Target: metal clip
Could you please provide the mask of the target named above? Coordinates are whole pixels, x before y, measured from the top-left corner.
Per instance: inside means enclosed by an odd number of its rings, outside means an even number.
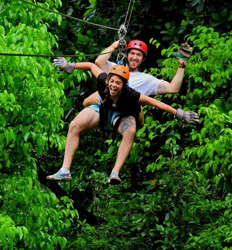
[[[124,59],[126,58],[126,54],[122,52],[119,52],[118,56],[117,57],[117,61],[116,59],[117,64],[122,65],[124,64]]]
[[[124,39],[126,35],[127,31],[126,26],[123,24],[122,24],[119,29],[118,32],[119,40],[121,40],[123,38]]]
[[[125,25],[123,24],[122,24],[119,29],[118,32],[119,39],[119,43],[118,50],[119,48],[119,53],[117,57],[117,64],[121,64],[121,65],[125,64],[123,62],[126,57],[126,54],[123,52],[126,50],[125,41],[124,42],[127,30]]]

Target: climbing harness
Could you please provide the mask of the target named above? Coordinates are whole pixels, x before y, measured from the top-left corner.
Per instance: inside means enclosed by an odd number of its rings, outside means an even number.
[[[125,38],[129,24],[133,7],[134,6],[130,7],[131,5],[132,0],[130,0],[130,1],[127,13],[125,19],[124,23],[121,25],[118,31],[119,43],[118,49],[119,53],[118,52],[116,63],[119,65],[125,65],[127,56],[126,55],[126,47]],[[114,66],[116,67],[112,67],[109,73],[119,74],[122,77],[128,82],[129,78],[129,72],[127,68],[125,72],[120,67]],[[100,128],[103,129],[105,118],[106,120],[106,113],[110,111],[108,106],[105,111],[104,106],[100,105]],[[120,114],[115,124],[113,125],[113,129],[111,134],[113,140],[115,139],[117,134],[118,128],[122,120],[125,116],[121,114]],[[116,107],[112,105],[111,109],[112,115],[112,106],[114,111]],[[127,22],[128,13],[129,15],[129,19]],[[135,1],[136,0],[133,0],[133,6]],[[129,13],[130,10],[130,15]],[[127,28],[126,26],[127,23]]]

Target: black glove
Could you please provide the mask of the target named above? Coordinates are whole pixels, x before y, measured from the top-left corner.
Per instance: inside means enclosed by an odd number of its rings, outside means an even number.
[[[59,68],[63,70],[67,73],[71,74],[73,71],[75,67],[75,63],[68,63],[66,59],[62,57],[58,57],[57,59],[54,59],[54,63],[53,64],[54,66]]]
[[[176,118],[179,120],[186,123],[193,124],[199,123],[199,117],[197,113],[190,111],[183,111],[183,110],[179,108],[177,109]]]

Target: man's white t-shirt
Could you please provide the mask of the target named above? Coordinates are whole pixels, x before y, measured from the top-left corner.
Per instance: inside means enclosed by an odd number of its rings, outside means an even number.
[[[143,94],[148,96],[157,94],[157,90],[158,86],[162,80],[159,79],[153,76],[143,72],[130,72],[129,85],[130,87],[139,92]],[[116,63],[108,61],[109,63],[109,67],[108,72],[112,66],[116,65]],[[107,71],[106,73],[108,73]]]

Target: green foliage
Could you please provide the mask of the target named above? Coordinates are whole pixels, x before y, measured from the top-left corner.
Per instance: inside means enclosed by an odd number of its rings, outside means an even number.
[[[231,66],[232,54],[231,49],[232,45],[230,37],[231,33],[220,35],[211,28],[198,27],[189,38],[194,44],[195,54],[191,60],[191,70],[188,71],[188,75],[194,82],[189,89],[194,89],[186,100],[188,104],[193,100],[199,107],[199,113],[204,121],[202,129],[191,136],[194,141],[198,141],[199,145],[186,150],[186,154],[189,160],[195,162],[195,167],[202,169],[205,173],[216,185],[220,189],[231,192],[231,180],[230,176],[231,162],[231,149],[230,145],[232,132],[231,127],[231,111],[232,107],[231,100],[231,94],[232,87],[230,83],[232,72]]]
[[[148,72],[168,81],[172,79],[176,71],[177,63],[175,58],[171,58],[171,53],[177,50],[179,42],[186,39],[195,50],[187,65],[183,87],[179,95],[168,95],[156,98],[174,106],[199,113],[201,122],[198,126],[185,125],[160,111],[145,106],[145,126],[139,130],[130,155],[122,171],[122,186],[107,186],[106,177],[110,172],[115,159],[120,138],[113,141],[109,135],[94,131],[81,137],[80,150],[76,153],[72,168],[73,179],[71,187],[66,183],[58,183],[55,190],[57,197],[51,190],[53,185],[40,178],[41,170],[49,172],[60,166],[68,124],[82,107],[81,102],[89,92],[95,90],[91,73],[75,70],[73,74],[58,74],[54,69],[51,59],[44,57],[0,57],[0,168],[1,172],[0,185],[0,249],[178,249],[230,249],[232,237],[231,232],[231,210],[232,202],[231,193],[231,127],[232,121],[231,82],[232,68],[231,19],[230,2],[189,0],[184,3],[162,0],[159,5],[153,1],[136,1],[128,31],[127,38],[138,38],[149,43]],[[75,60],[86,61],[85,53],[98,52],[117,38],[117,32],[74,22],[60,16],[15,0],[9,1],[2,0],[0,4],[0,51],[11,53],[44,54],[82,54]],[[76,0],[62,5],[60,0],[37,2],[41,6],[49,8],[90,21],[118,28],[124,21],[128,5],[127,1],[84,1]],[[83,217],[86,211],[95,217],[97,221],[96,225],[90,225]],[[60,191],[66,191],[70,197],[64,196],[60,198]],[[79,204],[80,212],[74,207]],[[177,17],[173,23],[173,16]]]
[[[15,176],[12,178],[8,178],[6,174],[0,183],[1,190],[0,195],[1,210],[0,225],[0,233],[1,231],[0,244],[3,249],[13,249],[21,247],[31,249],[55,249],[57,245],[64,250],[67,243],[66,233],[70,232],[71,224],[78,219],[78,214],[73,208],[72,202],[66,197],[60,202],[53,193],[49,192],[41,187],[39,183],[30,177],[23,177]]]
[[[186,160],[182,166],[165,167],[151,176],[156,179],[150,182],[143,183],[142,190],[137,189],[136,193],[125,184],[121,187],[105,188],[101,190],[97,193],[97,197],[100,201],[97,211],[98,214],[105,218],[108,222],[95,227],[86,226],[82,227],[82,234],[78,234],[76,241],[72,242],[73,249],[116,249],[120,248],[127,249],[204,249],[212,248],[217,250],[230,245],[230,229],[231,222],[230,209],[232,204],[230,193],[222,201],[212,189],[212,187],[201,172],[193,171]]]
[[[37,57],[0,56],[0,70],[1,74],[0,83],[0,166],[1,173],[0,186],[0,205],[1,209],[0,222],[0,249],[64,249],[67,243],[68,234],[72,229],[72,224],[78,220],[78,213],[73,208],[72,201],[67,197],[60,201],[56,197],[52,192],[44,187],[38,182],[37,169],[38,160],[53,150],[56,152],[64,149],[65,138],[60,132],[64,125],[62,118],[64,114],[63,106],[66,101],[63,84],[57,80],[57,75],[49,58]],[[13,1],[6,3],[1,2],[0,17],[4,21],[0,27],[0,52],[28,54],[47,54],[52,55],[53,48],[57,46],[56,39],[48,30],[49,25],[47,22],[59,22],[60,18],[53,14],[47,13],[43,16],[43,11],[27,6],[20,1]],[[45,4],[54,7],[54,1]],[[57,6],[60,1],[56,1]]]
[[[26,160],[32,163],[34,153],[42,155],[43,151],[48,149],[48,142],[56,145],[59,149],[63,149],[64,145],[64,138],[58,138],[56,134],[62,126],[61,118],[63,115],[63,110],[60,106],[65,100],[62,84],[55,79],[53,66],[48,59],[28,57],[15,57],[2,57],[1,60],[1,105],[1,124],[0,128],[1,148],[0,159],[5,161],[6,166],[10,167],[12,163],[28,159]],[[52,47],[56,45],[55,38],[47,31],[47,27],[43,23],[39,28],[34,28],[23,23],[20,23],[8,32],[1,25],[1,51],[16,53],[47,54],[51,54]]]

